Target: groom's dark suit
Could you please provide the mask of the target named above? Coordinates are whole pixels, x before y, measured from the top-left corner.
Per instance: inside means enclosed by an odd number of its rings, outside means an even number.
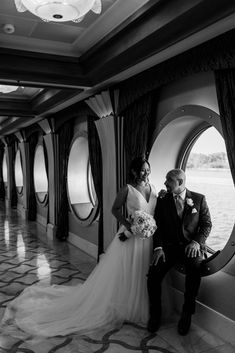
[[[166,261],[164,263],[161,258],[157,265],[150,266],[148,277],[148,287],[150,303],[150,317],[157,320],[161,313],[161,281],[169,269],[177,263],[181,263],[185,265],[186,274],[185,291],[185,298],[183,310],[191,314],[195,312],[195,302],[199,287],[201,278],[198,269],[205,253],[205,241],[211,230],[211,220],[209,210],[204,195],[186,190],[186,194],[182,219],[178,216],[174,199],[172,193],[167,193],[163,198],[158,198],[155,215],[156,222],[158,227],[153,237],[153,248],[162,247],[165,254]],[[190,258],[185,255],[185,247],[193,240],[200,244],[201,255],[194,258]]]

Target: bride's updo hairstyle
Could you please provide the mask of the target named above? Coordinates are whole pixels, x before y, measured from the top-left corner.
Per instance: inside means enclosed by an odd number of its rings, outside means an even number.
[[[146,162],[148,165],[150,169],[150,164],[147,159],[146,159],[142,157],[136,157],[136,158],[132,160],[130,167],[129,178],[129,182],[133,183],[135,184],[140,176],[140,172],[142,168],[142,167]]]

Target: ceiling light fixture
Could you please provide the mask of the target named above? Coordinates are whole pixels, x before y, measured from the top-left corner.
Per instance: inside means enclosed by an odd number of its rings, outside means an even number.
[[[0,85],[0,93],[5,93],[3,94],[9,93],[15,91],[20,87],[18,86],[4,85]]]
[[[84,17],[90,10],[97,14],[100,14],[102,7],[101,0],[14,0],[16,7],[19,12],[24,12],[28,10],[35,15],[48,22],[52,21],[55,22],[64,22],[69,21],[78,22],[82,21]]]

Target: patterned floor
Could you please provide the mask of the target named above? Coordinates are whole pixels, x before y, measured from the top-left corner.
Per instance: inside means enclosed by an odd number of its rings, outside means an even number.
[[[95,261],[87,255],[68,243],[48,240],[40,228],[33,222],[29,223],[24,221],[15,210],[6,209],[5,204],[0,203],[0,317],[2,317],[6,304],[26,287],[40,281],[46,281],[47,283],[72,285],[84,281],[95,265]],[[87,336],[72,335],[55,337],[41,340],[23,340],[11,337],[10,333],[0,333],[0,353],[103,353],[129,353],[134,352],[151,353],[155,352],[170,353],[233,353],[235,348],[208,333],[193,324],[189,335],[182,337],[176,333],[177,317],[173,318],[163,325],[157,334],[149,334],[145,328],[127,322],[121,329],[105,331],[99,330],[94,334]]]

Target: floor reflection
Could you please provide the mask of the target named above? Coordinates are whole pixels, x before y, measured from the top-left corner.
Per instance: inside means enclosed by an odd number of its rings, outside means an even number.
[[[19,261],[21,262],[25,260],[25,255],[26,249],[25,251],[25,246],[22,234],[23,233],[19,230],[17,230],[17,243],[16,248],[18,256]]]
[[[39,280],[42,281],[47,282],[47,284],[50,284],[51,282],[51,269],[49,263],[46,258],[46,256],[42,254],[38,254],[37,258],[37,262],[36,267],[37,265],[37,275]]]

